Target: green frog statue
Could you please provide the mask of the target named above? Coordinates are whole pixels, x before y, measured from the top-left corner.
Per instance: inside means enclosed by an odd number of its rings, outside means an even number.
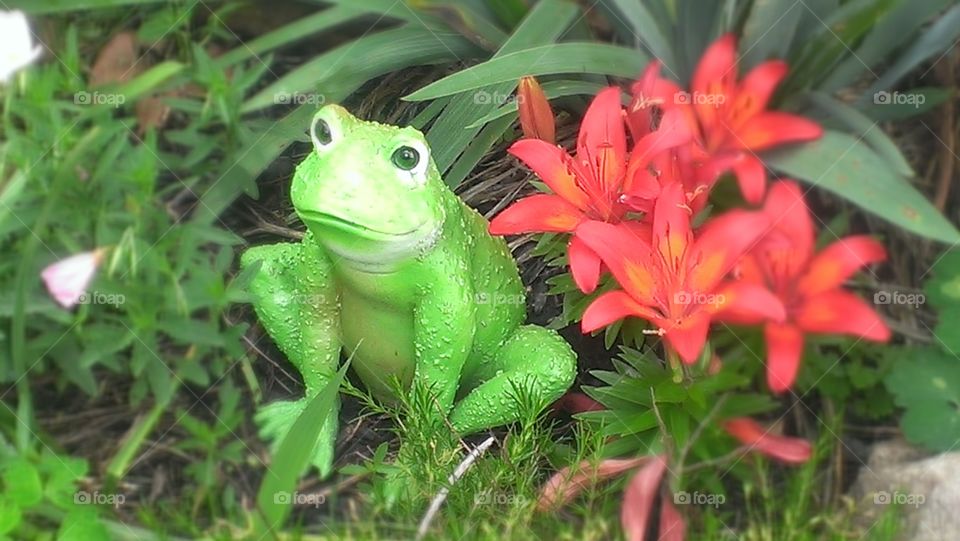
[[[561,396],[571,384],[576,372],[576,353],[554,330],[525,324],[524,289],[515,263],[502,238],[490,236],[486,219],[462,202],[443,182],[423,135],[412,127],[403,128],[359,120],[340,106],[330,104],[316,112],[309,130],[314,149],[297,168],[291,186],[292,204],[308,230],[302,241],[254,247],[243,253],[242,266],[260,265],[250,284],[254,307],[264,328],[303,377],[307,395],[299,400],[270,403],[257,414],[262,436],[278,446],[308,402],[335,376],[342,352],[352,357],[352,367],[373,397],[391,400],[394,378],[407,390],[413,382],[429,390],[455,430],[463,435],[516,421],[519,411],[510,396],[515,385],[524,385],[549,402]],[[312,461],[324,477],[332,470],[340,400],[325,416]]]

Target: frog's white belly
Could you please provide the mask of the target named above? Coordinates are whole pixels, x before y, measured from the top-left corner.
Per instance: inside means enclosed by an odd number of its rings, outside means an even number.
[[[341,304],[340,317],[342,341],[345,353],[352,356],[352,366],[369,391],[379,398],[384,399],[391,397],[394,387],[393,378],[398,379],[404,388],[408,387],[413,376],[416,359],[414,340],[413,306],[393,306],[368,293],[359,293],[350,288],[342,288],[340,295]]]

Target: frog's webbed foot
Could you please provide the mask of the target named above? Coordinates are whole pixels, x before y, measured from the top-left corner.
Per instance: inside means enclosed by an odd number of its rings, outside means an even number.
[[[560,397],[571,385],[576,373],[576,355],[567,342],[554,331],[534,325],[518,327],[504,343],[484,371],[489,377],[466,395],[455,407],[450,416],[451,423],[461,433],[466,434],[512,422],[518,419],[517,405],[508,398],[519,388],[523,388],[549,403]]]
[[[255,420],[258,424],[260,437],[270,442],[271,452],[275,455],[279,449],[281,443],[286,437],[294,423],[306,407],[309,399],[305,397],[295,401],[280,401],[271,403],[259,409],[255,416]],[[324,419],[317,422],[323,422],[316,446],[311,457],[311,464],[318,468],[320,477],[324,478],[331,472],[333,463],[335,442],[337,433],[338,411],[336,400],[334,409],[328,413]]]

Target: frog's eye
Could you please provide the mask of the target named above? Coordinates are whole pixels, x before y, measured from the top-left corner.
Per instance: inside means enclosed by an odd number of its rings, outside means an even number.
[[[392,163],[398,168],[405,171],[411,171],[419,164],[420,158],[419,152],[415,149],[409,146],[400,146],[393,154],[391,158]]]
[[[310,130],[311,139],[315,148],[318,152],[329,149],[332,144],[337,140],[338,134],[335,127],[327,120],[319,114],[314,117]]]
[[[416,185],[421,185],[425,183],[426,179],[426,170],[429,163],[429,150],[426,145],[419,141],[414,140],[405,143],[397,147],[390,156],[390,160],[397,171],[398,175]]]

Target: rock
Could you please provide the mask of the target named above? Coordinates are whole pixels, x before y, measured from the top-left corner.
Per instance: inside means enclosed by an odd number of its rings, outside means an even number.
[[[868,530],[891,505],[899,505],[900,528],[897,539],[905,541],[951,541],[960,539],[960,452],[955,452],[932,455],[899,440],[878,443],[873,447],[867,464],[862,467],[850,492],[857,504],[857,522]]]

